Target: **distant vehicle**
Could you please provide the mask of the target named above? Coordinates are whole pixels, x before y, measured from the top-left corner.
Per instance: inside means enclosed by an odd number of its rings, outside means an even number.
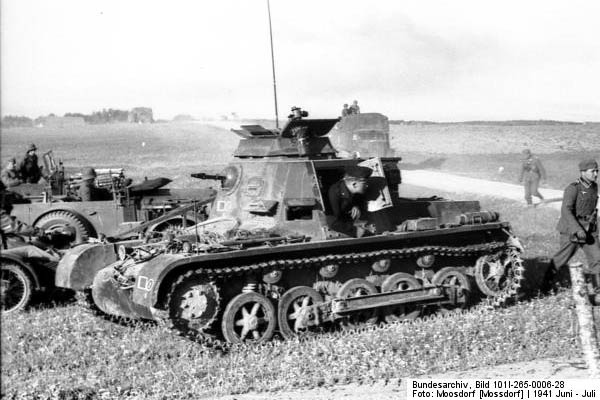
[[[354,154],[361,158],[378,157],[392,157],[396,154],[390,146],[389,133],[389,122],[387,117],[379,113],[362,113],[344,116],[336,126],[329,134],[331,142],[338,152]]]
[[[10,189],[22,196],[21,204],[14,204],[12,214],[21,221],[46,231],[59,230],[67,226],[73,227],[75,231],[72,243],[79,243],[101,235],[124,238],[139,233],[150,231],[163,231],[173,226],[182,227],[196,222],[204,211],[203,206],[216,192],[212,189],[168,189],[162,188],[172,181],[166,178],[149,179],[137,184],[130,184],[131,180],[126,179],[123,168],[109,169],[96,169],[96,184],[105,194],[104,200],[94,201],[80,201],[76,193],[81,180],[80,176],[65,178],[62,163],[56,164],[51,152],[43,154],[44,170],[49,172],[45,183],[33,184],[23,184]]]

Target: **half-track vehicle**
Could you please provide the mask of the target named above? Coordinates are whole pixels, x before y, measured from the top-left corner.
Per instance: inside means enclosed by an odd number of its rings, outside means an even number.
[[[219,177],[196,173],[196,177],[221,179],[222,186],[211,205],[208,219],[155,243],[130,242],[84,245],[74,249],[62,259],[57,271],[57,286],[90,292],[95,307],[107,314],[123,318],[167,321],[180,331],[198,338],[214,338],[234,343],[247,341],[258,342],[269,340],[277,332],[287,339],[333,326],[351,328],[359,324],[415,318],[430,309],[465,307],[478,299],[488,297],[493,304],[502,304],[516,294],[521,282],[523,270],[519,241],[511,232],[510,223],[500,221],[497,213],[481,210],[478,201],[452,201],[439,198],[407,198],[401,196],[401,174],[398,157],[369,159],[339,158],[326,135],[338,119],[290,119],[282,130],[271,130],[255,125],[235,130],[242,138],[231,162]],[[368,181],[365,226],[372,234],[361,237],[350,237],[330,229],[332,213],[327,190],[343,177],[346,169],[360,164],[374,171]]]
[[[118,238],[125,238],[136,234],[155,231],[160,232],[172,227],[185,226],[198,218],[193,214],[194,209],[202,211],[198,203],[206,203],[216,192],[211,189],[168,189],[163,187],[172,181],[166,178],[147,179],[139,183],[131,184],[131,179],[126,178],[123,168],[95,168],[97,176],[95,181],[100,197],[93,201],[82,201],[77,195],[77,189],[81,182],[81,174],[66,177],[62,163],[56,163],[51,151],[43,155],[44,169],[47,173],[44,183],[32,184],[22,184],[9,189],[21,196],[20,204],[14,204],[12,215],[23,222],[46,231],[59,230],[67,226],[74,228],[74,235],[72,243],[81,243],[90,238],[97,238],[101,235]]]
[[[390,147],[389,130],[389,120],[385,115],[378,113],[362,113],[360,114],[352,114],[342,117],[339,122],[329,134],[331,142],[336,149],[343,154],[357,154],[359,158],[380,157],[390,157],[395,155],[395,151]]]

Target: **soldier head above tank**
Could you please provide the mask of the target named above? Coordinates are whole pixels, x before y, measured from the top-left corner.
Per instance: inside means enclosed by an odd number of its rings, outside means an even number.
[[[87,167],[83,170],[82,175],[82,180],[91,180],[95,179],[97,175],[95,169],[91,167]]]
[[[37,146],[33,143],[31,143],[28,148],[26,153],[28,154],[26,155],[33,155],[37,150]]]
[[[531,150],[527,148],[522,151],[522,156],[523,154],[524,159],[527,159],[531,157],[532,155]]]
[[[292,114],[288,115],[288,119],[293,120],[299,120],[303,118],[304,117],[308,117],[308,112],[303,110],[299,107],[294,106],[291,109]]]
[[[595,182],[598,176],[598,164],[596,160],[592,159],[586,159],[579,162],[578,166],[580,171],[581,179],[588,183]]]

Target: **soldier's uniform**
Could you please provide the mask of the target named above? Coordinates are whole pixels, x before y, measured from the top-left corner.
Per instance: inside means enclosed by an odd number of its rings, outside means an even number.
[[[560,218],[556,228],[560,234],[560,249],[553,257],[552,261],[556,272],[570,260],[580,246],[584,250],[588,263],[589,273],[600,273],[600,246],[598,236],[596,208],[598,200],[598,187],[596,182],[587,182],[581,179],[568,185],[564,192]],[[597,163],[592,160],[587,160],[580,163],[580,170],[586,170],[590,168],[597,168]],[[577,238],[577,232],[586,231],[586,239]]]
[[[81,201],[92,201],[97,200],[98,196],[98,191],[94,183],[94,179],[97,177],[96,173],[94,169],[90,167],[87,167],[82,174],[82,181],[78,189],[78,195]]]
[[[524,196],[527,204],[532,205],[532,196],[536,196],[542,200],[545,200],[538,189],[540,180],[546,180],[546,172],[541,162],[537,157],[533,156],[529,150],[524,150],[525,159],[523,160],[520,173],[519,180],[523,182],[524,190]]]
[[[9,163],[5,169],[3,169],[0,175],[0,180],[8,187],[12,187],[20,185],[22,182],[16,169],[16,161],[14,158],[9,161]]]
[[[37,150],[36,144],[31,144],[27,151],[25,158],[21,162],[19,168],[19,172],[24,182],[29,183],[38,183],[42,176],[42,172],[40,167],[38,164],[38,158],[35,153],[31,154],[29,153]]]
[[[364,213],[366,201],[362,194],[355,194],[351,193],[347,186],[344,178],[340,180],[331,186],[328,191],[328,197],[334,219],[330,224],[331,229],[349,236],[357,237],[357,229],[354,224],[351,214],[352,207],[357,206]],[[346,172],[347,177],[358,179],[366,179],[372,174],[372,169],[365,167],[349,167]]]

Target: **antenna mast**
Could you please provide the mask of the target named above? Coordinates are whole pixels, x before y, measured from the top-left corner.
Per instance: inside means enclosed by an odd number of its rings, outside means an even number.
[[[269,0],[267,0],[268,16],[269,22],[270,42],[271,50],[272,66],[273,84],[274,94],[275,116],[276,128],[279,129],[278,118],[277,90],[276,89],[275,65],[274,59],[273,38],[272,32],[271,17],[270,8],[270,4]]]

